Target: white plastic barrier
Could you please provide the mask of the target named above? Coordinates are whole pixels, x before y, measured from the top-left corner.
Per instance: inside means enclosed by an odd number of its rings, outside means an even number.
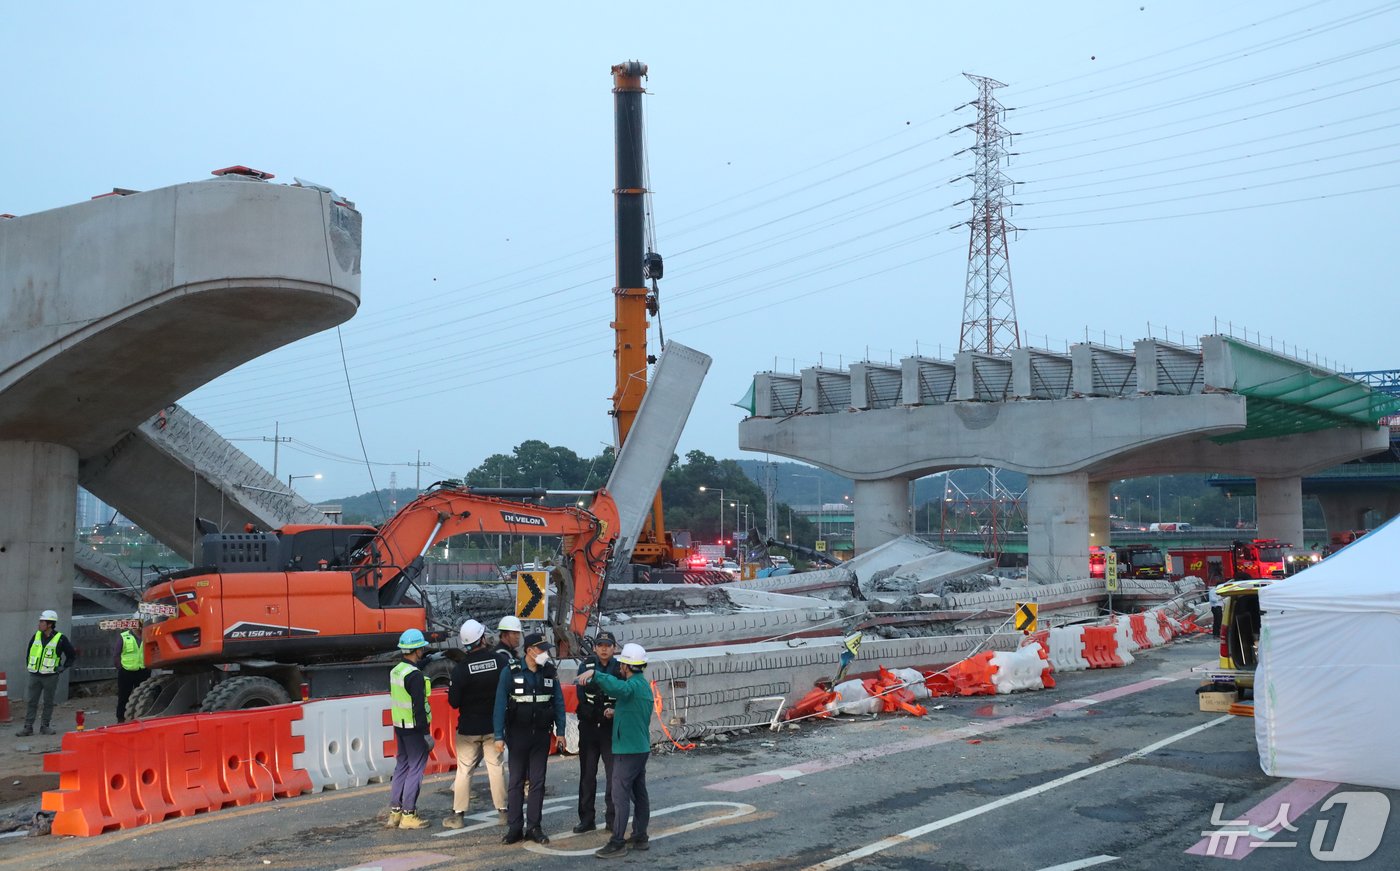
[[[912,694],[915,700],[923,699],[931,697],[931,692],[926,688],[924,675],[916,669],[907,668],[903,669],[894,669],[890,672],[898,677]]]
[[[292,734],[304,737],[304,751],[293,754],[293,765],[308,772],[315,792],[358,786],[386,780],[391,776],[395,760],[384,755],[385,742],[393,740],[393,728],[383,724],[384,712],[389,708],[389,695],[381,694],[312,701],[304,704],[302,718],[292,723]]]
[[[1046,659],[1042,658],[1042,648],[1037,644],[1031,644],[1012,652],[996,652],[991,661],[996,668],[992,676],[992,681],[998,694],[1005,694],[1018,691],[1044,689],[1042,675],[1048,664]]]
[[[1146,635],[1152,647],[1159,647],[1168,643],[1171,638],[1170,633],[1164,633],[1162,627],[1161,610],[1154,609],[1145,612]]]
[[[1083,626],[1054,627],[1049,630],[1048,643],[1049,660],[1054,672],[1063,672],[1085,670],[1089,669],[1089,663],[1084,655]]]
[[[826,709],[836,714],[868,714],[881,712],[883,705],[882,699],[871,697],[860,680],[850,680],[833,687],[840,696],[839,700],[828,705]]]
[[[1131,626],[1131,616],[1125,614],[1118,617],[1116,621],[1116,636],[1119,654],[1124,656],[1125,665],[1131,661],[1130,654],[1141,649],[1133,637]]]

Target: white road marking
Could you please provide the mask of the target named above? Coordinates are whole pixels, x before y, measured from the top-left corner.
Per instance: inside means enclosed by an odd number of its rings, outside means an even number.
[[[658,817],[700,807],[721,807],[731,809],[727,814],[710,816],[676,827],[649,834],[649,841],[655,841],[718,823],[746,816],[757,811],[754,806],[742,803],[717,801],[697,801],[669,807],[653,811],[651,815],[653,820]],[[562,856],[585,856],[593,854],[601,845],[582,850],[568,851],[535,844],[527,844],[526,849],[539,854]],[[570,831],[550,839],[554,841],[562,841],[577,836]]]
[[[434,833],[434,837],[442,838],[458,836],[488,828],[503,826],[500,815],[494,810],[467,815],[464,819],[481,821],[475,824],[467,825],[460,829],[449,829]],[[545,799],[543,803],[542,814],[565,810],[569,808],[568,802],[577,802],[577,796],[561,796]],[[596,798],[605,798],[605,794],[600,792]]]
[[[1077,871],[1109,862],[1117,861],[1118,857],[1103,855],[1091,857],[1057,865],[1041,869],[1041,871]]]
[[[822,871],[841,867],[863,858],[903,844],[921,836],[959,823],[1046,792],[1143,757],[1172,744],[1235,718],[1231,715],[1225,715],[1171,736],[1115,759],[1061,777],[1043,784],[1009,795],[962,812],[891,836],[858,849],[841,854],[823,862],[808,867],[808,871]]]

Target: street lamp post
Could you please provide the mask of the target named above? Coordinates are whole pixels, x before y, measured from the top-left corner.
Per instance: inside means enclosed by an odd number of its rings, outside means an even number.
[[[719,496],[719,543],[723,548],[724,538],[723,533],[724,511],[724,490],[721,488],[713,488],[718,490]],[[708,492],[710,488],[704,485],[700,485],[699,492]]]
[[[822,488],[822,477],[818,475],[795,475],[792,477],[812,478],[818,481],[817,489],[818,497],[818,540],[823,539],[823,525],[822,521],[823,517]]]
[[[313,473],[315,474],[301,475],[296,475],[288,474],[288,488],[293,489],[293,480],[308,478],[321,480],[323,477],[322,473]]]

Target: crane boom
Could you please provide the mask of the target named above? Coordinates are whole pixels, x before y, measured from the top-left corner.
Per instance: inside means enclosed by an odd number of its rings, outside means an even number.
[[[629,61],[612,66],[615,128],[615,318],[611,325],[615,333],[615,388],[611,411],[615,425],[615,443],[619,452],[629,436],[647,390],[649,365],[656,361],[647,351],[648,314],[660,310],[656,295],[647,291],[646,280],[661,278],[661,257],[646,248],[646,177],[642,101],[647,66],[639,61]],[[673,566],[685,556],[685,548],[676,548],[665,528],[663,504],[659,489],[655,496],[649,518],[633,550],[632,561],[654,566]]]

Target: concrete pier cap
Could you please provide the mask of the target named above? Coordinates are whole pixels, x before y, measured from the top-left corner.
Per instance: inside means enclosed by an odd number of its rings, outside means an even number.
[[[1054,582],[1087,575],[1089,545],[1108,542],[1108,485],[1113,479],[1188,472],[1242,472],[1259,478],[1261,534],[1297,544],[1302,537],[1301,475],[1386,449],[1389,435],[1373,422],[1387,412],[1364,385],[1227,336],[1208,336],[1194,349],[1149,339],[1136,342],[1131,351],[1084,343],[1063,354],[1026,348],[1005,359],[964,352],[952,362],[913,357],[902,360],[899,396],[890,398],[894,372],[863,365],[847,374],[825,369],[805,371],[800,379],[764,372],[754,378],[754,415],[739,423],[739,447],[810,463],[856,481],[856,552],[888,542],[900,528],[892,519],[908,510],[907,481],[958,468],[992,466],[1028,475],[1029,574],[1037,582]],[[862,496],[882,503],[864,506]]]
[[[260,354],[350,319],[360,302],[361,213],[325,189],[271,183],[238,174],[91,201],[0,221],[0,637],[16,639],[34,632],[38,610],[54,607],[67,623],[72,592],[75,501],[79,461],[112,449],[124,435],[167,404]],[[24,670],[18,643],[0,649],[0,669],[18,677]]]

